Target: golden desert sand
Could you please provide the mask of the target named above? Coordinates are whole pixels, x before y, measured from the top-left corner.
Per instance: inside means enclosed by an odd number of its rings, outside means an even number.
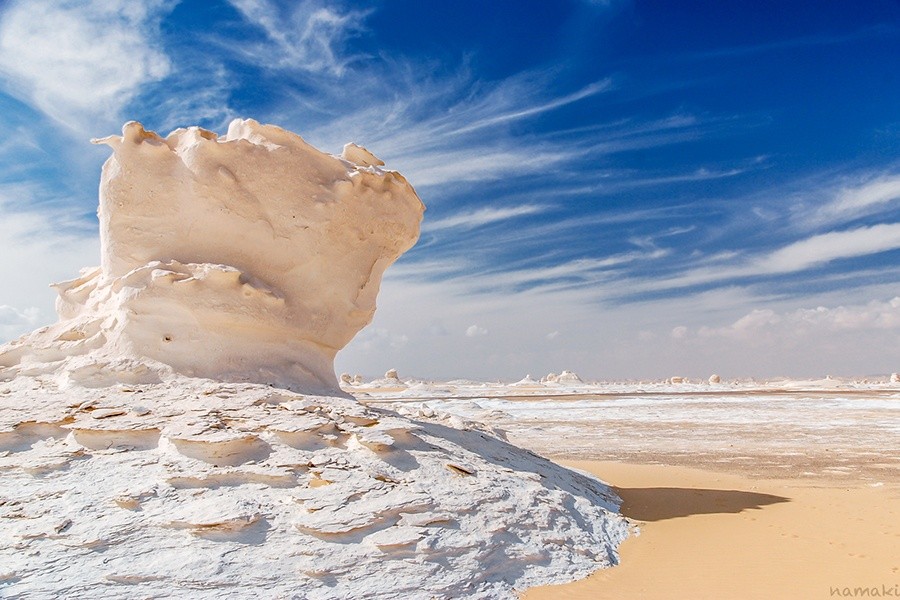
[[[877,483],[820,478],[813,480],[796,478],[758,479],[744,475],[683,467],[596,461],[564,461],[565,465],[592,473],[612,484],[623,499],[622,512],[640,529],[640,535],[629,537],[620,547],[620,566],[595,572],[587,578],[570,584],[533,588],[522,595],[523,600],[629,599],[665,600],[878,597],[897,596],[900,579],[900,478]]]

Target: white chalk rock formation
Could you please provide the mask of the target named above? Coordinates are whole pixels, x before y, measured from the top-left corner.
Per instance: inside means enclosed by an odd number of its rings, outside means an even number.
[[[559,383],[583,383],[582,379],[575,373],[569,370],[565,370],[557,377],[556,381]]]
[[[362,147],[347,146],[341,159],[320,153],[294,134],[250,121],[236,121],[223,139],[197,128],[176,131],[164,139],[131,122],[120,137],[105,139],[115,152],[104,168],[101,192],[102,266],[58,287],[60,321],[0,348],[0,595],[27,598],[354,598],[514,598],[517,591],[533,585],[568,581],[616,562],[616,547],[628,532],[609,487],[513,446],[469,421],[430,410],[412,418],[340,397],[311,395],[319,389],[341,395],[332,365],[333,354],[370,320],[383,269],[415,241],[423,207],[410,186]]]
[[[359,146],[347,145],[342,158],[322,153],[291,132],[250,120],[235,120],[224,137],[196,127],[176,130],[164,138],[134,122],[124,125],[123,135],[96,140],[114,150],[103,169],[100,191],[101,266],[58,286],[60,323],[26,338],[0,356],[0,366],[34,373],[37,363],[56,364],[58,355],[82,357],[65,365],[69,376],[91,378],[102,371],[124,381],[159,379],[160,369],[190,376],[268,383],[319,392],[338,389],[332,359],[372,317],[383,271],[417,240],[424,207],[411,186],[396,172],[380,169],[381,162]],[[155,363],[145,373],[134,373],[133,360],[150,359]]]
[[[717,384],[721,383],[721,378],[718,374],[714,374],[709,377],[708,382],[710,384]]]
[[[892,373],[890,377],[890,381],[893,383],[900,383],[900,373]]]
[[[527,374],[524,378],[510,385],[513,386],[530,386],[539,385],[540,383],[533,378],[531,374]]]

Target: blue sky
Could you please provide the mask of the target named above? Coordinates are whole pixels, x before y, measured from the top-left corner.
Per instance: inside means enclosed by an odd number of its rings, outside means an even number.
[[[411,181],[428,208],[420,242],[387,273],[375,320],[338,358],[337,369],[376,375],[391,367],[422,377],[507,378],[572,368],[586,377],[611,379],[685,376],[868,375],[900,370],[900,7],[897,2],[627,2],[623,1],[353,2],[248,0],[0,2],[0,281],[0,333],[6,339],[54,319],[48,281],[67,279],[97,261],[96,186],[108,149],[87,144],[133,119],[161,132],[195,124],[222,132],[233,117],[251,117],[292,129],[323,150],[337,152],[349,140],[364,145]]]

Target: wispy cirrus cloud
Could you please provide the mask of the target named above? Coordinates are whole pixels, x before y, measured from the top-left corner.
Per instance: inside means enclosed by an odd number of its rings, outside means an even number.
[[[553,208],[551,206],[535,204],[523,204],[518,206],[500,207],[488,207],[466,212],[461,212],[445,218],[425,222],[422,227],[422,232],[431,232],[450,229],[472,229],[486,225],[510,220],[518,217],[543,213]]]
[[[293,69],[311,72],[322,72],[337,76],[344,75],[348,66],[359,57],[344,52],[344,43],[348,37],[361,31],[368,11],[342,11],[327,3],[314,0],[304,0],[286,5],[268,0],[228,0],[232,5],[239,10],[246,20],[259,28],[265,33],[265,41],[245,43],[237,46],[238,55],[252,63],[274,69]]]
[[[847,230],[827,232],[794,242],[756,259],[747,267],[750,274],[765,274],[788,273],[799,271],[837,260],[874,254],[900,248],[900,223],[886,223]]]
[[[673,60],[697,60],[738,57],[747,57],[775,51],[787,50],[796,48],[837,45],[844,44],[862,39],[896,35],[898,29],[895,25],[879,24],[841,33],[824,33],[781,39],[772,40],[767,42],[717,48],[675,56]]]
[[[801,239],[771,251],[752,253],[731,253],[714,266],[706,266],[687,270],[672,276],[642,281],[632,281],[629,287],[631,293],[666,290],[674,291],[697,286],[706,286],[744,279],[792,274],[814,268],[835,261],[885,252],[900,248],[900,223],[890,223],[820,234]]]
[[[487,144],[436,147],[394,158],[388,165],[402,171],[415,181],[417,187],[421,188],[463,182],[478,182],[496,180],[552,167],[571,159],[574,155],[574,151],[556,148],[539,151],[527,148],[518,148],[511,144],[500,143],[492,146]]]
[[[493,227],[505,218],[515,218],[515,204],[484,209],[455,211],[437,221],[438,227],[425,229],[424,245],[436,248],[435,253],[415,251],[388,275],[389,280],[411,285],[416,281],[432,281],[457,301],[476,298],[485,306],[501,305],[513,296],[542,297],[547,303],[562,306],[592,306],[598,314],[613,307],[619,312],[629,306],[646,306],[649,299],[697,298],[717,290],[741,288],[745,308],[763,301],[772,293],[800,302],[815,289],[840,289],[850,285],[868,286],[867,281],[887,282],[900,275],[888,262],[870,275],[856,269],[849,272],[827,268],[838,262],[900,249],[900,224],[891,222],[837,227],[810,231],[809,224],[800,227],[788,217],[791,207],[777,202],[778,190],[772,190],[771,206],[782,210],[781,218],[755,215],[759,200],[733,201],[723,206],[732,212],[719,231],[714,229],[689,206],[665,205],[654,209],[638,208],[576,216],[567,213],[564,204],[538,204],[532,199],[520,205],[527,214],[537,206],[553,207],[547,218],[516,221],[515,226]],[[883,180],[860,174],[862,184],[849,188],[840,178],[805,192],[811,197],[862,198],[866,205],[884,205],[880,199],[891,195],[870,182]],[[609,235],[612,251],[595,249],[586,257],[581,246],[568,253],[546,240],[580,240],[583,231],[594,231],[600,238]],[[497,262],[492,256],[517,253],[516,258]],[[747,229],[760,231],[756,237],[746,234]],[[759,245],[758,236],[764,235],[767,243]],[[724,248],[717,239],[730,241]]]
[[[476,182],[544,175],[545,181],[562,178],[569,165],[618,153],[671,145],[702,137],[709,127],[716,127],[716,120],[679,113],[668,117],[625,121],[599,128],[587,128],[578,134],[559,135],[558,130],[539,127],[541,119],[580,103],[601,102],[604,96],[615,89],[609,78],[572,91],[559,91],[556,69],[537,69],[490,81],[478,79],[464,62],[457,70],[434,77],[422,77],[432,66],[394,57],[352,65],[354,94],[348,97],[339,78],[316,78],[305,94],[293,93],[276,110],[279,122],[303,124],[306,138],[320,147],[338,149],[351,139],[374,151],[390,167],[401,171],[419,187],[444,186],[459,182]],[[686,177],[716,178],[730,175],[711,170],[692,173]]]
[[[451,134],[463,134],[506,123],[520,120],[554,110],[568,105],[611,89],[613,84],[611,78],[592,83],[577,91],[541,104],[487,117],[453,130]]]
[[[900,206],[900,174],[883,174],[853,186],[843,186],[833,194],[833,198],[817,211],[815,221],[823,222],[841,220],[849,220],[868,215],[884,210]]]

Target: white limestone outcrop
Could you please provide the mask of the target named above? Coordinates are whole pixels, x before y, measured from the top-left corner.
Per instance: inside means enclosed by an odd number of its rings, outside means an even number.
[[[60,323],[24,338],[0,354],[0,369],[28,372],[50,369],[77,378],[156,382],[166,371],[221,380],[267,383],[320,392],[338,390],[332,359],[372,317],[383,271],[416,242],[424,207],[413,189],[399,173],[379,168],[382,163],[363,148],[348,144],[342,157],[324,154],[290,131],[249,120],[234,120],[223,138],[197,127],[176,130],[164,138],[132,121],[124,126],[122,135],[96,140],[114,150],[103,169],[100,191],[101,266],[57,287]]]
[[[224,138],[198,128],[178,130],[164,139],[131,122],[120,137],[103,139],[115,152],[104,167],[100,203],[102,265],[58,286],[60,322],[0,347],[0,594],[12,597],[224,599],[246,597],[329,599],[358,598],[514,598],[517,591],[533,585],[567,581],[616,562],[616,547],[628,532],[615,495],[604,483],[557,466],[462,418],[430,410],[407,416],[352,401],[338,387],[332,357],[372,316],[382,271],[416,240],[423,207],[412,188],[362,147],[348,144],[341,159],[321,153],[292,133],[251,121],[235,121]],[[393,369],[382,381],[395,391],[407,388]],[[345,385],[363,380],[345,375]]]

